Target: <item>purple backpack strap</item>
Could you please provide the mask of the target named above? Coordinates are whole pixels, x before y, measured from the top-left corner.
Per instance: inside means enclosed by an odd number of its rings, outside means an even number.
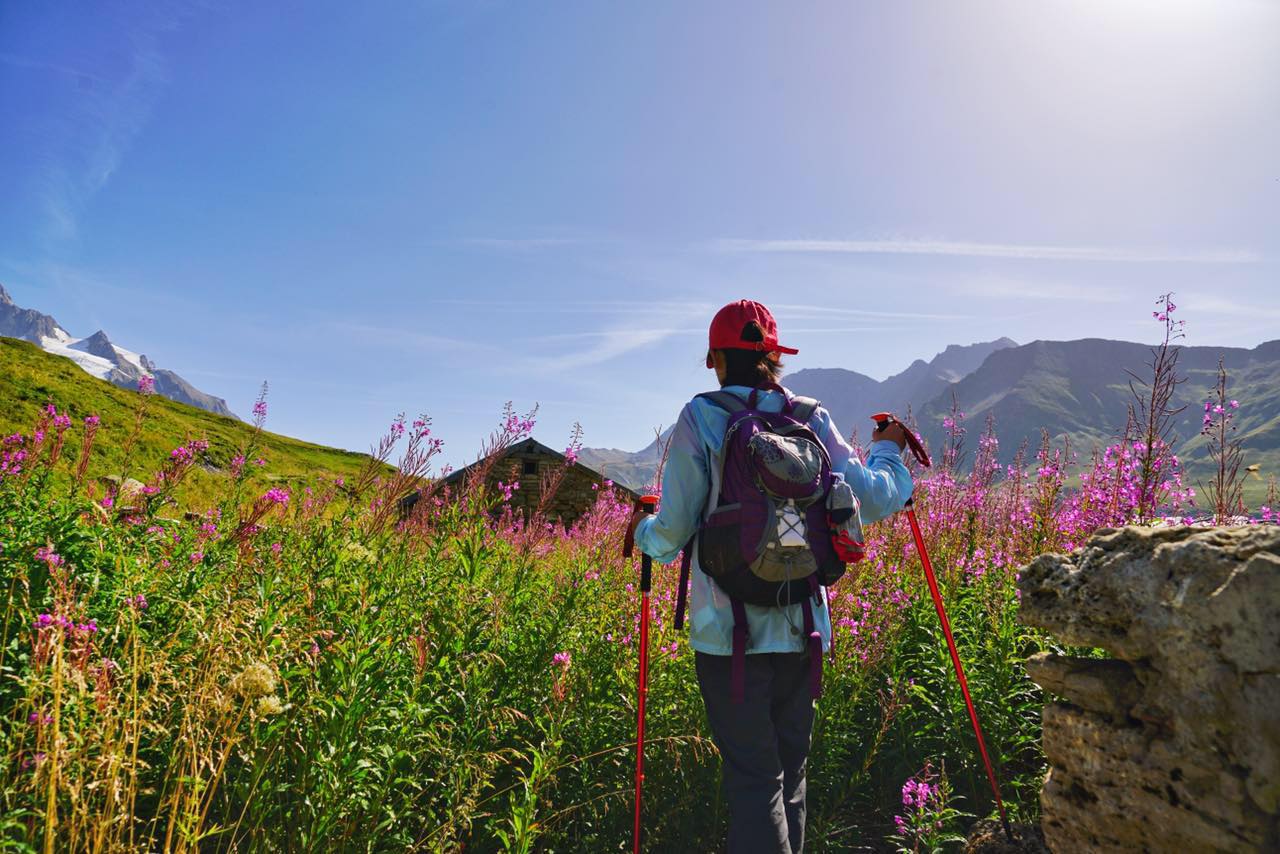
[[[819,586],[816,575],[809,575],[810,595],[805,597],[803,603],[804,627],[809,649],[810,687],[810,694],[813,699],[818,699],[821,695],[822,671],[823,660],[821,636],[815,629],[812,600],[818,593]]]
[[[793,414],[794,400],[789,391],[779,384],[774,382],[765,382],[752,389],[746,403],[747,407],[754,410],[758,408],[759,392],[770,390],[779,392],[783,397],[782,413],[789,416]]]
[[[691,561],[694,544],[694,538],[691,537],[682,552],[675,616],[675,628],[679,630],[683,629],[687,595],[690,578]]]
[[[695,398],[701,398],[717,406],[732,415],[748,408],[746,404],[742,399],[730,392],[720,390],[698,394]]]
[[[745,700],[745,666],[746,648],[748,636],[748,624],[744,605],[740,600],[731,597],[731,604],[734,617],[733,639],[731,669],[731,702],[739,704]]]
[[[799,396],[793,398],[794,407],[791,414],[794,419],[804,424],[807,424],[820,404],[816,399]]]

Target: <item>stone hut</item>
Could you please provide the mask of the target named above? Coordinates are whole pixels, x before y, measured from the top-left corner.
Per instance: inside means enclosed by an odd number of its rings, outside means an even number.
[[[1021,621],[1048,631],[1064,644],[1104,650],[1108,656],[1041,653],[1027,663],[1028,674],[1053,697],[1043,711],[1043,747],[1051,768],[1041,794],[1045,841],[1053,852],[1280,852],[1280,526],[1259,525],[1234,528],[1131,528],[1101,531],[1073,555],[1042,555],[1021,572]]]
[[[539,506],[544,476],[549,475],[558,468],[565,468],[565,474],[548,508],[549,515],[568,525],[572,524],[595,502],[599,489],[605,488],[606,476],[578,462],[569,464],[564,455],[530,437],[512,446],[492,466],[487,477],[489,487],[497,490],[499,481],[505,484],[518,483],[519,487],[511,492],[510,506],[527,514]],[[444,482],[451,485],[462,483],[480,462],[449,474]],[[616,483],[611,487],[626,500],[637,499],[639,494],[628,488]]]

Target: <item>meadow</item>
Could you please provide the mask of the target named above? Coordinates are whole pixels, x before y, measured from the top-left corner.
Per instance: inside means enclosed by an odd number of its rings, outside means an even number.
[[[567,529],[539,510],[527,519],[504,508],[509,494],[486,486],[486,464],[450,489],[432,474],[441,449],[426,418],[396,420],[358,470],[297,472],[273,482],[265,397],[254,407],[255,422],[214,458],[206,438],[172,439],[146,390],[129,394],[133,415],[108,431],[83,402],[48,397],[29,426],[0,444],[0,583],[8,590],[0,636],[1,846],[14,851],[620,851],[630,848],[638,628],[638,563],[620,557],[630,507],[606,484],[584,516]],[[1023,658],[1055,642],[1017,623],[1017,569],[1040,552],[1072,549],[1101,527],[1182,520],[1191,499],[1168,447],[1121,441],[1082,464],[1047,441],[1001,466],[990,424],[975,440],[957,411],[932,469],[916,471],[915,502],[1011,817],[1034,821],[1045,762],[1039,748],[1041,694],[1022,669]],[[867,556],[830,592],[836,645],[826,668],[809,770],[809,850],[935,850],[994,807],[906,520],[900,516],[870,527]],[[655,569],[644,822],[648,850],[717,851],[726,818],[689,648],[672,627],[678,564]],[[535,426],[508,408],[480,452],[491,464]],[[127,494],[103,474],[134,476],[143,488]],[[415,487],[426,491],[406,518],[398,499]]]

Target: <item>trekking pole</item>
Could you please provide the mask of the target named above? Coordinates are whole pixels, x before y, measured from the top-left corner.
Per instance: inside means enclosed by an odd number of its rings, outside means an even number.
[[[988,754],[977,714],[969,692],[967,681],[944,606],[936,576],[925,545],[921,529],[913,507],[913,498],[909,497],[905,504],[912,533],[930,591],[944,634],[955,672],[963,695],[985,769],[996,803],[1003,828],[1010,843],[1014,841],[1001,796],[996,776]],[[919,463],[928,468],[931,463],[927,453],[913,431],[902,425],[908,445]],[[902,423],[890,413],[878,413],[872,416],[878,430],[884,430],[893,422]]]
[[[650,556],[642,552],[641,561],[641,604],[639,665],[637,689],[638,704],[637,709],[637,732],[633,840],[633,853],[639,854],[641,841],[641,809],[644,774],[644,755],[645,721],[648,669],[648,644],[650,613],[649,593],[651,588],[652,560]],[[641,510],[646,514],[654,514],[658,500],[657,496],[647,495],[639,499]],[[634,544],[632,532],[628,531],[624,544],[623,558],[631,558]]]

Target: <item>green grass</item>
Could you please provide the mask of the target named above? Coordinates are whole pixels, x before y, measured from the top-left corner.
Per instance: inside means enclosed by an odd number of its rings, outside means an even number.
[[[637,567],[619,555],[630,506],[607,489],[569,533],[540,517],[526,526],[492,516],[502,497],[482,488],[421,503],[421,513],[401,526],[379,512],[398,491],[398,477],[342,489],[318,479],[280,505],[251,497],[230,476],[209,472],[208,516],[180,519],[149,505],[126,517],[103,514],[92,496],[65,487],[68,455],[50,470],[47,452],[16,476],[0,477],[0,585],[9,593],[0,623],[0,766],[0,850],[506,851],[622,851],[630,844],[636,698]],[[901,517],[872,527],[868,557],[832,590],[831,610],[839,638],[825,674],[810,760],[809,849],[830,853],[883,845],[902,806],[902,782],[927,764],[945,769],[961,811],[984,817],[993,807],[935,616]],[[1027,519],[1004,511],[1007,491],[940,489],[920,483],[915,495],[1011,814],[1034,819],[1044,763],[1038,746],[1040,697],[1020,663],[1047,640],[1017,624],[1014,570],[1044,543],[1026,536]],[[718,794],[719,760],[709,738],[690,649],[671,624],[678,566],[655,567],[644,816],[647,850],[716,851],[724,837],[728,812]],[[110,448],[134,429],[125,407],[98,440]],[[147,445],[167,457],[173,434]],[[158,417],[143,429],[176,429]]]

